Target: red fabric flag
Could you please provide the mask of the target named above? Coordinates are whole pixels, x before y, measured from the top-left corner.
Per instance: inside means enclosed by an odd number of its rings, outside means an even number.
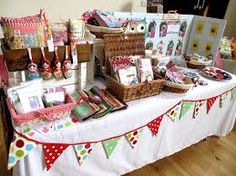
[[[43,144],[44,156],[45,161],[47,170],[49,170],[57,159],[69,145],[67,144],[58,144],[51,143],[47,144]]]
[[[215,97],[207,99],[207,112],[208,114],[211,108],[215,102],[217,98],[218,97]]]
[[[153,135],[157,135],[158,133],[159,128],[162,120],[163,118],[163,116],[162,116],[160,117],[159,117],[154,120],[147,125],[148,127],[151,131]]]

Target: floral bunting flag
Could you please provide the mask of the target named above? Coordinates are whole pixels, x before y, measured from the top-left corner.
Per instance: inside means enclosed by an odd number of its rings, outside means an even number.
[[[215,97],[207,99],[207,112],[208,114],[211,108],[215,102],[217,98],[218,97]]]
[[[142,131],[142,129],[138,129],[138,130],[133,131],[125,135],[127,140],[128,140],[132,148],[134,148],[136,145],[138,141],[138,139]]]
[[[171,120],[175,122],[178,118],[179,119],[181,111],[181,107],[182,105],[181,104],[183,103],[180,103],[178,104],[166,113],[167,116],[171,118]]]
[[[184,115],[185,115],[194,104],[194,102],[183,102],[181,108],[180,120]]]
[[[83,144],[75,145],[74,148],[75,149],[79,164],[82,164],[88,157],[93,148],[96,144],[97,143],[87,143]]]
[[[227,93],[225,93],[221,95],[220,94],[219,107],[222,108],[226,99],[228,95],[228,91]]]
[[[52,166],[54,163],[63,152],[69,145],[67,144],[50,143],[49,143],[45,144],[43,144],[44,156],[45,161],[47,170],[49,170]]]
[[[18,161],[22,159],[31,151],[35,148],[37,144],[34,142],[30,141],[23,137],[22,137],[16,133],[15,133],[12,140],[9,151],[8,164],[8,169],[11,169],[17,162]]]
[[[118,142],[120,138],[120,137],[116,138],[115,138],[108,140],[102,142],[103,147],[107,156],[107,158],[109,158],[113,152],[118,143]]]
[[[151,130],[152,134],[156,136],[158,134],[159,128],[163,118],[163,116],[159,117],[154,120],[147,125],[150,130]]]
[[[195,102],[195,105],[193,114],[193,118],[196,118],[199,113],[200,109],[204,102],[205,101],[199,101]]]

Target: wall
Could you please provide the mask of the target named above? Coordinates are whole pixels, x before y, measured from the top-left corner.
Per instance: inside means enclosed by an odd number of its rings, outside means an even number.
[[[227,24],[225,30],[225,36],[233,37],[236,38],[236,24],[235,20],[236,12],[235,7],[236,9],[236,1],[234,0],[230,0],[225,16],[226,21],[227,19]]]
[[[39,13],[38,12],[40,8],[44,8],[47,12],[50,20],[55,21],[59,19],[79,18],[84,11],[90,10],[97,9],[105,11],[118,11],[129,12],[127,11],[146,12],[146,7],[141,7],[141,0],[67,0],[69,1],[61,0],[6,0],[0,0],[0,16],[16,16],[14,17],[28,15]]]

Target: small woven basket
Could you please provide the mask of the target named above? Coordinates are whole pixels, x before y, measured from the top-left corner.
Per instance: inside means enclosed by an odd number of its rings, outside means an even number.
[[[200,70],[205,68],[208,64],[206,64],[194,63],[186,60],[186,64],[188,68],[195,69],[199,69]]]
[[[193,83],[191,78],[189,77],[188,76],[185,80],[185,83],[187,84],[180,84],[176,83],[166,80],[164,80],[163,86],[163,90],[166,91],[176,93],[184,93],[186,92],[193,87]],[[154,77],[157,79],[162,79],[164,78],[160,76],[155,74]]]
[[[66,103],[64,104],[45,108],[30,112],[22,114],[17,114],[9,98],[6,99],[7,105],[13,121],[15,125],[32,125],[32,124],[44,121],[52,121],[54,120],[63,118],[68,116],[77,103],[74,100],[71,96],[70,94],[66,94]]]
[[[93,34],[98,38],[102,39],[104,38],[104,34],[118,34],[124,32],[124,29],[122,28],[114,28],[104,27],[98,26],[87,24],[86,23],[86,28]]]
[[[193,87],[193,84],[179,84],[171,82],[166,80],[164,83],[163,88],[164,91],[172,92],[177,93],[184,93],[188,91],[189,89]]]
[[[109,90],[113,93],[115,93],[117,97],[121,100],[125,101],[129,101],[146,97],[155,95],[160,94],[161,91],[163,86],[164,81],[163,79],[157,80],[153,80],[149,82],[142,83],[126,86],[125,86],[118,81],[111,77],[110,74],[111,71],[110,66],[108,59],[110,59],[115,56],[132,55],[145,55],[145,38],[143,33],[136,33],[126,34],[122,33],[124,34],[108,34],[104,35],[104,47],[106,60],[105,64],[106,70],[106,85],[108,89]]]

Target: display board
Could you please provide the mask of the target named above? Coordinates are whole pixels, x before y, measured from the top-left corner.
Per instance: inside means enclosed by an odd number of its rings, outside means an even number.
[[[148,50],[157,50],[158,53],[166,56],[170,56],[173,58],[181,58],[186,53],[197,53],[201,55],[208,56],[215,56],[218,50],[220,40],[223,34],[226,22],[226,20],[217,19],[206,17],[197,16],[191,15],[172,15],[172,18],[166,14],[140,13],[130,13],[114,12],[115,18],[123,20],[132,20],[132,28],[135,29],[134,32],[141,32],[140,28],[141,24],[145,26],[145,48]]]

